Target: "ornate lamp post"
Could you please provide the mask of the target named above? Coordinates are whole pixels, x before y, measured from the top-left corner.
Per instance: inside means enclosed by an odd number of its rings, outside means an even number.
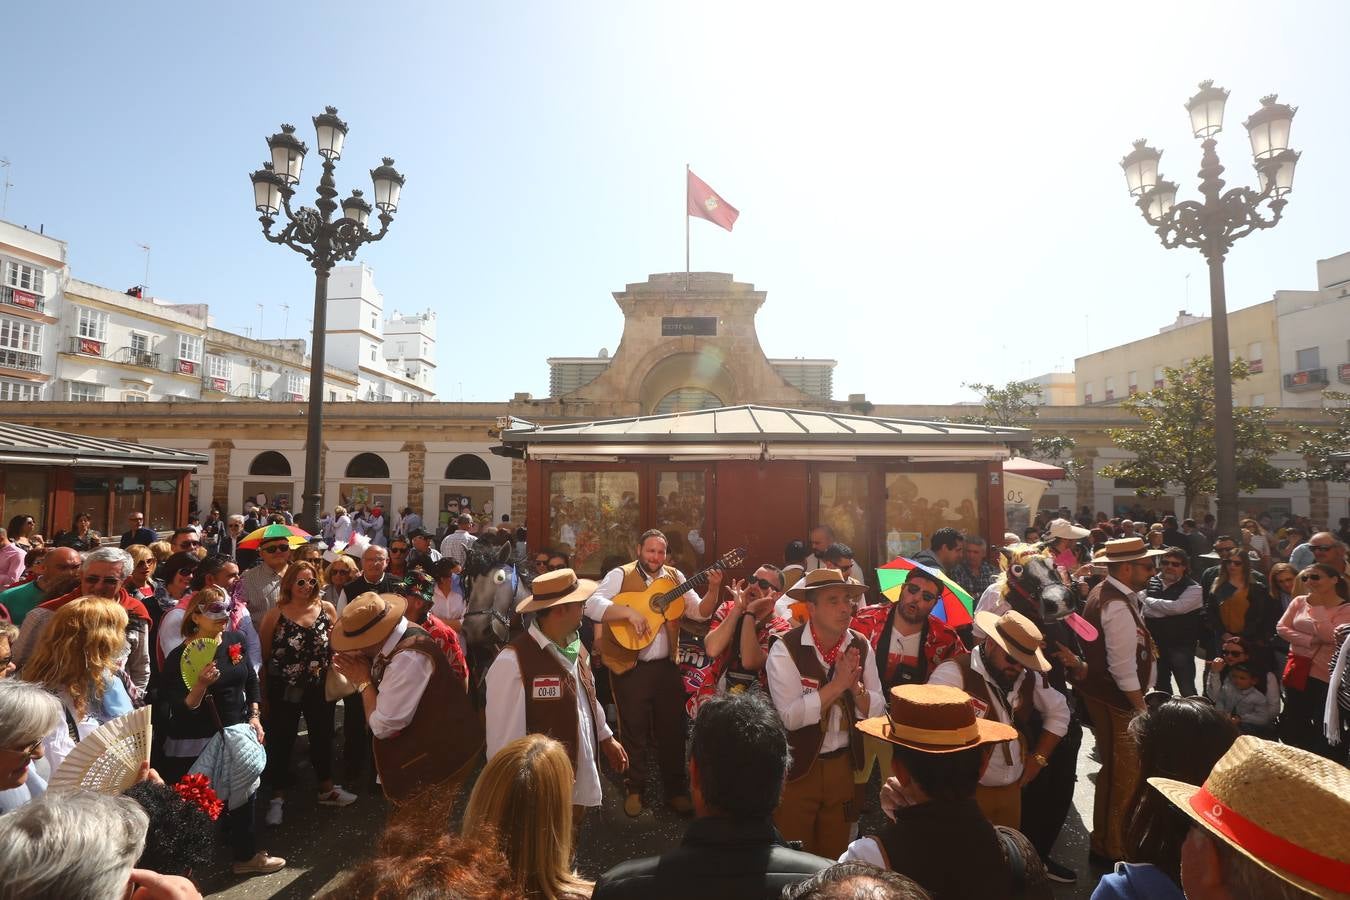
[[[292,125],[283,125],[281,131],[267,139],[272,160],[250,176],[264,236],[270,241],[290,247],[308,260],[316,272],[307,425],[303,526],[317,534],[322,511],[321,461],[327,286],[332,267],[339,261],[352,260],[361,245],[383,239],[396,213],[404,177],[393,168],[393,160],[387,157],[371,174],[381,230],[373,232],[366,226],[372,208],[359,189],[341,203],[342,217],[334,220],[338,194],[333,175],[348,129],[332,106],[313,118],[319,154],[323,157],[323,174],[318,186],[315,208],[291,206],[307,146],[295,136]],[[277,214],[284,211],[287,222],[278,234],[271,233]]]
[[[1130,192],[1149,225],[1155,229],[1165,248],[1189,247],[1200,250],[1208,262],[1211,304],[1212,349],[1214,366],[1218,531],[1236,535],[1238,525],[1236,455],[1223,261],[1236,240],[1260,229],[1270,228],[1278,223],[1292,187],[1294,170],[1300,154],[1287,146],[1295,108],[1277,102],[1276,94],[1261,98],[1261,107],[1244,123],[1250,137],[1260,188],[1237,187],[1224,192],[1223,168],[1217,155],[1215,137],[1221,130],[1227,91],[1206,80],[1186,104],[1195,137],[1201,140],[1202,158],[1199,185],[1203,200],[1176,202],[1177,184],[1161,179],[1158,168],[1161,153],[1140,139],[1121,163]]]

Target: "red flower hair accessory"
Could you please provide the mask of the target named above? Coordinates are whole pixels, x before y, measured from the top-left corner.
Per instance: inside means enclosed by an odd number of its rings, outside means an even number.
[[[224,804],[210,785],[209,779],[206,775],[198,773],[185,775],[173,786],[173,790],[183,799],[196,805],[213,820],[217,820],[224,808]]]
[[[233,644],[228,647],[229,656],[232,663],[237,665],[241,660],[244,650],[243,646],[240,644]]]

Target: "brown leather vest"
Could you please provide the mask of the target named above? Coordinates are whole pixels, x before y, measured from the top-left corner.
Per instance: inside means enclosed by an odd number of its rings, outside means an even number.
[[[596,703],[594,682],[587,652],[583,647],[578,658],[577,670],[578,678],[574,679],[548,649],[540,647],[531,633],[525,632],[509,644],[516,654],[525,698],[526,732],[548,735],[564,745],[572,761],[574,773],[578,765],[579,716],[577,705],[577,681],[580,681],[589,709],[594,710]],[[599,746],[596,724],[589,716],[593,745]]]
[[[373,753],[386,797],[394,801],[408,800],[453,777],[481,751],[485,744],[485,734],[480,718],[471,703],[461,679],[455,675],[443,650],[426,632],[415,626],[409,626],[404,636],[386,660],[372,667],[372,680],[377,688],[389,663],[401,653],[421,653],[431,660],[433,669],[413,718],[402,731],[390,738],[373,738]]]
[[[792,754],[792,764],[787,777],[789,782],[803,778],[815,763],[821,748],[830,717],[830,709],[822,708],[820,721],[789,732],[788,739]],[[803,680],[809,679],[815,682],[817,691],[827,683],[834,670],[826,673],[814,648],[803,644],[802,639],[807,625],[801,625],[781,637]],[[852,725],[856,720],[856,709],[852,691],[845,691],[836,702],[844,708],[843,722],[849,736],[849,747],[855,771],[860,770],[864,760],[862,734]],[[868,658],[871,649],[867,640],[850,630],[851,640],[847,649],[858,648],[863,668],[871,663]]]
[[[1139,613],[1127,597],[1108,581],[1104,580],[1090,591],[1082,616],[1099,632],[1096,640],[1082,643],[1084,657],[1089,667],[1087,675],[1078,688],[1083,695],[1122,710],[1133,709],[1129,699],[1117,685],[1108,667],[1105,631],[1102,626],[1103,613],[1109,603],[1124,603],[1129,609],[1138,633],[1135,655],[1138,677],[1142,692],[1146,692],[1152,688],[1149,675],[1156,652],[1153,642]]]
[[[1030,734],[1035,711],[1034,702],[1035,678],[1043,677],[1028,670],[1022,681],[1011,716],[1013,727],[1018,731],[1027,746],[1036,735]],[[955,659],[961,671],[963,690],[987,708],[992,707],[997,701],[990,695],[987,680],[972,668],[974,653],[963,655]],[[1009,742],[999,744],[1007,765],[1011,766],[1013,760]],[[979,717],[997,720],[997,716],[987,715],[977,708]]]
[[[602,656],[605,666],[613,673],[617,675],[625,673],[636,665],[640,651],[626,648],[614,639],[609,625],[605,625],[596,644],[596,649]],[[622,566],[623,579],[618,593],[643,592],[647,590],[648,584],[639,570],[638,560]],[[674,659],[678,643],[679,631],[679,622],[666,622],[666,631],[669,659]],[[679,583],[672,569],[668,566],[664,566],[660,577],[667,577]]]

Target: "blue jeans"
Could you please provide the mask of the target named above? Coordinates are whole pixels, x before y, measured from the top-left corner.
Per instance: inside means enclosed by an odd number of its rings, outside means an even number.
[[[1193,696],[1197,695],[1196,684],[1196,664],[1195,647],[1192,643],[1181,645],[1160,645],[1155,685],[1155,690],[1171,692],[1171,681],[1175,678],[1178,696]]]

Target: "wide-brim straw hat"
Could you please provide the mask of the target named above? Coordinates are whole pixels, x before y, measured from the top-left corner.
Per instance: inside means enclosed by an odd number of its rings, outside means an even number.
[[[1137,537],[1131,537],[1110,540],[1101,548],[1093,554],[1093,562],[1103,564],[1130,562],[1163,555],[1166,551],[1162,549],[1149,548],[1143,538]]]
[[[573,569],[564,568],[537,575],[532,581],[532,595],[524,599],[517,605],[516,612],[523,614],[570,603],[583,602],[591,596],[598,587],[597,582],[586,579],[578,579]]]
[[[784,567],[781,571],[781,578],[782,592],[786,593],[798,584],[805,575],[805,569],[802,565],[793,564]]]
[[[856,598],[865,595],[867,589],[866,585],[846,577],[838,569],[820,568],[809,572],[791,589],[787,591],[789,598],[796,600],[808,600],[811,593],[830,587],[846,587],[849,598]]]
[[[862,732],[888,742],[927,753],[943,754],[958,752],[987,744],[1017,740],[1018,732],[1010,725],[977,716],[971,696],[958,688],[943,685],[923,684],[904,684],[891,688],[887,715],[858,721],[855,726]]]
[[[1044,635],[1029,618],[1016,611],[1009,611],[1001,616],[989,611],[978,611],[975,616],[975,625],[1010,656],[1029,670],[1042,673],[1048,672],[1052,666],[1041,650]]]
[[[1350,769],[1307,751],[1245,735],[1239,737],[1215,765],[1202,788],[1168,778],[1149,778],[1148,783],[1208,832],[1277,877],[1318,897],[1350,898],[1350,830],[1343,826],[1350,821]]]
[[[1080,540],[1090,536],[1090,530],[1076,525],[1063,518],[1054,520],[1049,523],[1046,535],[1051,538],[1061,539]]]
[[[405,598],[396,594],[379,594],[368,591],[352,599],[345,607],[331,630],[329,641],[333,651],[342,652],[359,649],[381,643],[388,638],[403,617],[407,603]]]

